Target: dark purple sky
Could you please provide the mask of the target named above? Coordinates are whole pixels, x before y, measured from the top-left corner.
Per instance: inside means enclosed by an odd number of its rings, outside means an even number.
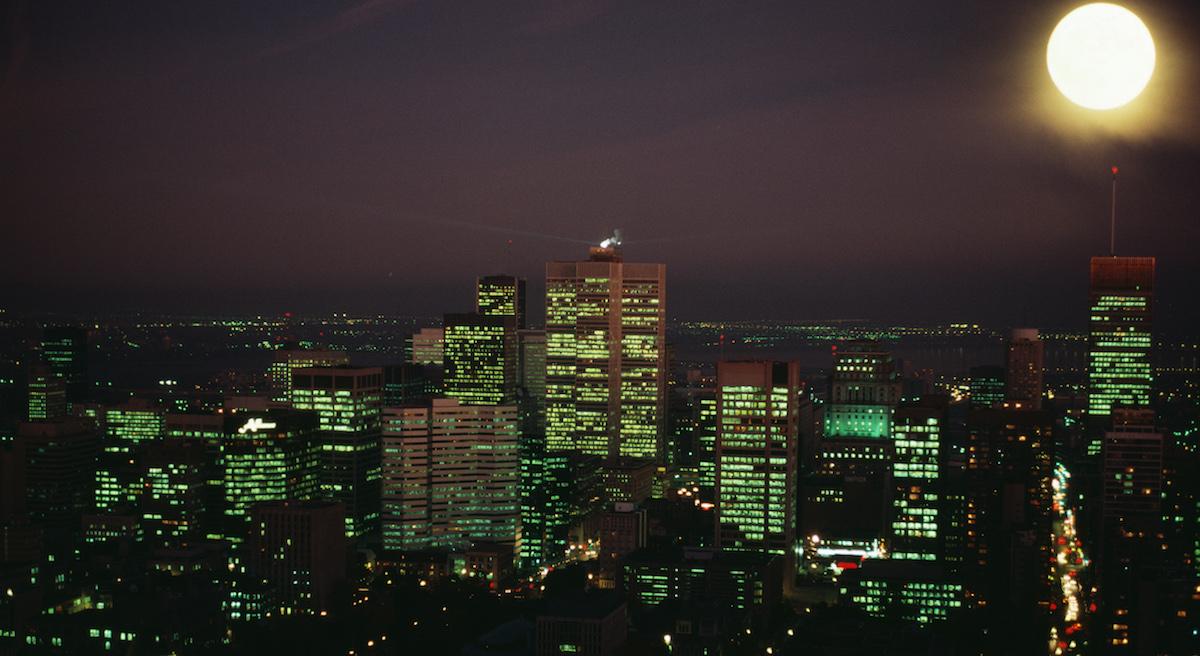
[[[528,276],[539,291],[546,259],[572,259],[615,226],[624,230],[628,259],[667,262],[671,315],[718,318],[862,318],[910,321],[974,320],[1062,327],[1084,324],[1087,256],[1107,250],[1108,166],[1121,165],[1119,251],[1160,257],[1161,316],[1170,323],[1198,318],[1194,300],[1200,272],[1200,8],[1193,2],[1128,2],[1154,32],[1161,60],[1151,87],[1132,107],[1097,118],[1056,95],[1044,71],[1044,43],[1058,19],[1078,2],[497,2],[405,1],[281,2],[38,2],[10,3],[0,71],[0,304],[56,310],[122,308],[219,311],[344,310],[436,314],[468,307],[474,275],[509,269]]]

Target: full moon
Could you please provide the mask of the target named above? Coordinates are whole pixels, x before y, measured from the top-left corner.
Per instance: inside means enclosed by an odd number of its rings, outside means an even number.
[[[1121,107],[1136,98],[1149,82],[1155,67],[1155,45],[1150,32],[1137,15],[1121,6],[1108,3],[1091,3],[1070,12],[1058,23],[1050,37],[1047,49],[1047,65],[1051,78],[1061,93],[1075,104],[1094,110],[1106,110]]]

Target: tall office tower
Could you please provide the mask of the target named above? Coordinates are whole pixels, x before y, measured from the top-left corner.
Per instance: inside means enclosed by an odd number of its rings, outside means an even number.
[[[420,406],[384,409],[383,427],[383,545],[388,550],[413,550],[434,547],[462,547],[473,541],[503,542],[514,546],[519,534],[520,502],[519,497],[518,414],[516,405],[466,406],[456,400],[438,398]]]
[[[166,442],[201,443],[203,450],[203,479],[201,504],[204,510],[200,523],[204,538],[219,539],[223,536],[224,520],[224,462],[222,450],[225,418],[220,414],[194,414],[172,413],[165,416]]]
[[[383,388],[383,406],[397,406],[431,397],[434,393],[431,377],[424,366],[406,362],[401,364],[383,366],[384,383]]]
[[[44,526],[46,544],[56,551],[73,549],[80,529],[80,518],[92,502],[92,485],[100,443],[99,436],[87,422],[73,417],[54,421],[22,423],[18,425],[15,446],[20,456],[17,466],[23,469],[25,508],[31,520]]]
[[[1185,606],[1170,603],[1172,564],[1168,563],[1163,520],[1163,499],[1164,435],[1155,429],[1155,412],[1149,409],[1113,407],[1112,412],[1113,426],[1104,436],[1102,451],[1102,513],[1100,539],[1093,555],[1099,591],[1096,627],[1100,629],[1102,641],[1116,653],[1172,653],[1177,650],[1166,648],[1166,638],[1177,608],[1186,614]],[[1194,580],[1185,585],[1189,598],[1194,592]],[[1189,618],[1188,624],[1194,629],[1195,621]]]
[[[514,318],[473,314],[446,314],[445,319],[444,363],[445,369],[445,396],[457,399],[465,405],[497,405],[514,403],[516,395],[517,359],[517,338]]]
[[[444,362],[444,328],[424,328],[410,337],[410,352],[409,361],[414,364],[443,366]]]
[[[274,359],[268,371],[271,387],[271,401],[279,403],[292,402],[291,393],[294,374],[298,369],[316,367],[339,367],[349,365],[349,359],[346,353],[341,351],[313,350],[300,349],[289,345],[275,352]]]
[[[547,263],[546,320],[547,350],[547,449],[613,458],[623,456],[660,460],[662,456],[662,435],[665,425],[666,373],[665,326],[665,264],[623,263],[617,245],[607,239],[605,245],[591,248],[588,261]]]
[[[815,472],[808,482],[804,519],[806,537],[820,537],[822,554],[850,555],[876,552],[887,534],[891,508],[892,423],[894,410],[901,397],[901,387],[892,357],[874,341],[852,341],[841,345],[834,351],[829,403],[824,410],[824,434],[816,445]]]
[[[210,500],[206,489],[207,475],[205,444],[197,440],[164,440],[143,444],[141,453],[144,487],[140,502],[142,533],[147,541],[157,546],[180,546],[204,537],[203,524],[206,517],[206,502]]]
[[[698,369],[687,372],[687,382],[671,390],[670,432],[676,448],[678,462],[672,463],[679,469],[693,475],[696,482],[707,492],[715,486],[716,392],[715,379],[712,375],[704,376]]]
[[[1005,400],[1018,403],[1024,408],[1041,409],[1043,390],[1044,345],[1039,336],[1038,330],[1033,328],[1015,328],[1012,332],[1007,348],[1007,361],[1005,385]]]
[[[519,419],[519,456],[520,466],[519,493],[521,508],[521,533],[519,558],[522,567],[533,567],[542,563],[546,540],[545,524],[549,501],[546,476],[546,343],[545,332],[540,330],[520,330],[518,334],[517,404]]]
[[[98,467],[96,471],[95,504],[97,510],[107,510],[119,507],[136,508],[143,487],[138,457],[137,445],[163,438],[165,412],[158,406],[144,399],[134,398],[122,405],[107,408],[104,414],[105,432]]]
[[[892,477],[894,486],[893,507],[888,543],[891,558],[898,560],[940,561],[943,553],[943,512],[944,496],[941,483],[942,465],[942,434],[946,419],[946,403],[940,399],[925,399],[920,403],[903,404],[896,409],[893,421],[894,454],[892,468]]]
[[[492,275],[478,278],[476,290],[476,312],[481,315],[513,317],[516,321],[516,328],[521,329],[527,328],[526,311],[526,279],[508,275]]]
[[[346,543],[342,529],[345,524],[341,503],[326,501],[277,501],[256,504],[250,508],[250,523],[245,554],[246,572],[274,588],[279,615],[312,614],[334,609],[337,590],[346,582]]]
[[[66,390],[65,381],[48,366],[42,365],[30,366],[28,374],[27,417],[29,421],[56,420],[65,417],[67,413]]]
[[[224,512],[226,520],[225,537],[236,544],[246,535],[246,520],[249,507],[255,503],[286,500],[308,500],[316,498],[320,492],[319,479],[321,468],[321,444],[318,439],[318,416],[314,413],[280,409],[260,412],[238,412],[225,415],[221,451],[224,464]]]
[[[1039,600],[1048,599],[1050,591],[1047,587],[1051,520],[1054,417],[1046,411],[978,408],[970,411],[967,421],[966,460],[966,517],[963,571],[966,575],[967,601],[973,607],[993,614],[993,621],[1020,625],[1029,632],[1013,631],[1011,638],[1022,646],[1044,645],[1045,633],[1041,629],[1044,616],[1038,605]]]
[[[1115,408],[1113,412],[1113,428],[1105,434],[1103,449],[1103,486],[1102,513],[1105,524],[1135,526],[1156,526],[1162,517],[1161,504],[1163,493],[1163,457],[1164,443],[1163,434],[1155,430],[1155,412],[1147,408]]]
[[[347,538],[377,535],[379,530],[381,477],[381,451],[380,432],[382,401],[383,371],[378,367],[315,367],[294,370],[292,386],[292,404],[298,410],[313,410],[319,415],[319,438],[322,457],[321,492],[323,497],[342,502],[344,508]]]
[[[1088,385],[1088,411],[1090,415],[1109,415],[1114,405],[1149,406],[1152,375],[1150,355],[1152,344],[1152,314],[1155,262],[1153,257],[1111,257],[1091,258],[1090,291],[1090,321]]]
[[[797,362],[737,362],[723,361],[718,364],[717,380],[716,499],[716,545],[721,549],[783,554],[790,564],[795,547],[795,493],[797,481],[798,427],[798,409],[800,393],[799,368]]]
[[[971,407],[988,408],[1001,403],[1005,400],[1006,390],[1006,373],[1003,367],[989,365],[970,367],[968,374],[969,379],[970,403]]]
[[[41,343],[42,359],[50,367],[51,371],[63,379],[66,385],[66,397],[68,402],[73,403],[84,401],[89,397],[88,362],[88,334],[85,328],[71,326],[44,327]]]

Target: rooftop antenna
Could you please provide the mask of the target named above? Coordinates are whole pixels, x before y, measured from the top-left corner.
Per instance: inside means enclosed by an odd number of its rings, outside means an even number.
[[[1111,204],[1110,227],[1110,257],[1115,257],[1115,225],[1116,205],[1117,183],[1117,177],[1119,170],[1115,165],[1111,167],[1112,177]]]

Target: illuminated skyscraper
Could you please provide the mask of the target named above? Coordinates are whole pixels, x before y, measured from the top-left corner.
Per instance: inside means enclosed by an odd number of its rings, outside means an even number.
[[[457,399],[465,405],[494,405],[514,403],[516,398],[517,359],[518,349],[515,321],[512,317],[471,314],[448,314],[445,318],[444,362],[445,366],[445,395]]]
[[[1013,330],[1007,346],[1007,361],[1005,387],[1005,399],[1011,402],[1019,403],[1024,408],[1041,409],[1043,389],[1044,345],[1039,336],[1037,328],[1018,328]]]
[[[1155,259],[1151,257],[1110,257],[1091,258],[1088,411],[1090,415],[1108,415],[1115,405],[1146,406],[1150,404],[1153,290],[1155,274]]]
[[[205,504],[211,499],[206,490],[207,482],[206,451],[205,444],[198,440],[164,440],[142,444],[141,457],[144,486],[140,501],[142,532],[148,542],[158,546],[178,546],[203,537],[203,524],[207,514]]]
[[[56,326],[44,328],[41,344],[42,359],[50,368],[53,373],[58,375],[64,381],[67,401],[72,403],[86,400],[89,396],[88,363],[88,334],[85,328],[70,326]]]
[[[666,358],[665,341],[665,265],[624,263],[615,244],[610,243],[592,248],[588,261],[547,263],[546,305],[547,365],[547,442],[548,450],[574,452],[608,458],[623,456],[660,460],[662,456],[662,435],[665,425]]]
[[[816,444],[815,473],[807,482],[804,528],[805,537],[819,536],[821,553],[834,556],[875,553],[890,531],[893,443],[892,436],[893,414],[902,392],[892,356],[874,341],[852,341],[838,346],[834,352],[829,401],[824,410],[824,433]]]
[[[203,477],[202,488],[204,516],[201,521],[201,526],[205,531],[205,537],[220,539],[224,526],[224,463],[222,451],[225,418],[220,414],[194,414],[172,413],[165,416],[166,442],[179,441],[202,444],[204,452],[202,467]]]
[[[306,350],[289,346],[275,352],[274,359],[268,370],[272,391],[271,400],[278,403],[286,403],[291,401],[291,387],[294,373],[297,369],[311,367],[335,367],[349,365],[349,359],[346,353],[340,351]]]
[[[136,462],[140,455],[136,447],[140,444],[160,439],[164,436],[164,424],[165,412],[159,407],[145,400],[134,398],[122,405],[108,408],[105,412],[105,436],[102,443],[102,451],[96,473],[95,506],[99,511],[121,506],[135,508],[143,488],[141,466]]]
[[[383,545],[387,550],[410,550],[434,547],[463,547],[473,541],[503,542],[513,546],[518,538],[520,513],[519,485],[518,414],[516,405],[478,406],[464,405],[453,399],[434,399],[425,405],[384,409],[383,430]]]
[[[716,543],[719,548],[781,554],[791,563],[795,542],[795,493],[797,481],[798,417],[800,388],[798,363],[792,362],[722,362],[718,364],[717,383],[716,489]]]
[[[942,510],[944,500],[941,477],[942,447],[942,433],[945,421],[945,404],[930,400],[920,404],[905,404],[896,409],[893,420],[893,439],[894,447],[892,478],[895,490],[892,498],[893,510],[888,537],[888,545],[891,558],[901,560],[939,561],[942,553],[942,534],[945,522]]]
[[[313,410],[319,415],[319,440],[322,459],[321,476],[321,496],[343,503],[347,537],[354,538],[378,534],[380,513],[381,459],[380,427],[383,392],[383,370],[378,367],[314,367],[294,370],[292,387],[292,404],[298,410]]]
[[[476,290],[476,313],[488,316],[505,316],[515,318],[518,330],[527,328],[526,313],[526,279],[508,275],[492,275],[478,278]]]
[[[221,453],[224,464],[223,488],[225,497],[224,510],[227,524],[225,535],[231,541],[240,542],[245,535],[247,514],[251,505],[262,502],[288,500],[309,500],[317,497],[320,492],[319,482],[321,447],[317,433],[319,419],[316,413],[287,410],[273,410],[261,412],[239,412],[225,415]]]
[[[523,567],[537,566],[542,562],[545,549],[547,513],[551,512],[547,485],[546,420],[546,339],[544,330],[521,330],[518,334],[518,377],[517,400],[520,430],[519,447],[520,470],[519,493],[521,508],[521,534],[519,558]]]
[[[27,416],[30,421],[49,420],[56,420],[65,417],[67,413],[66,390],[66,385],[63,379],[48,366],[42,365],[30,366],[28,375]]]

